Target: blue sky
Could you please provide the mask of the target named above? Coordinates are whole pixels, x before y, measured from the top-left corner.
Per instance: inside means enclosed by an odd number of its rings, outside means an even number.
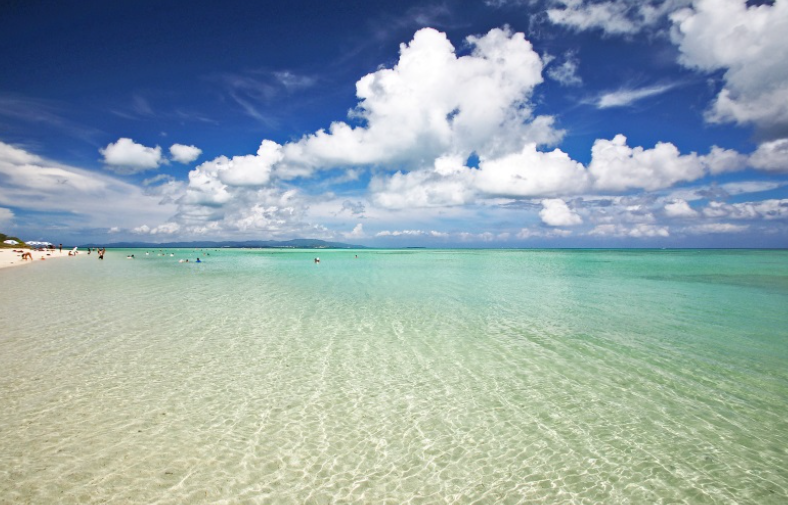
[[[26,239],[68,243],[136,241],[321,238],[373,246],[592,247],[788,247],[788,47],[782,39],[788,28],[788,1],[700,0],[524,0],[384,2],[368,1],[288,2],[7,2],[0,6],[0,231]]]

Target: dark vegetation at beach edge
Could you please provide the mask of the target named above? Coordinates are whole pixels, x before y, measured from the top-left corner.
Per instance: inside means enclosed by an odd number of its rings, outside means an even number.
[[[330,242],[314,239],[295,239],[286,241],[202,241],[158,243],[140,242],[121,242],[102,245],[91,243],[79,246],[84,248],[91,247],[128,248],[290,248],[313,249],[366,249],[364,246],[335,242]]]
[[[28,248],[28,246],[25,242],[18,238],[13,236],[9,236],[0,232],[0,248]],[[13,240],[19,243],[15,245],[13,244],[7,244],[3,243],[7,240]]]

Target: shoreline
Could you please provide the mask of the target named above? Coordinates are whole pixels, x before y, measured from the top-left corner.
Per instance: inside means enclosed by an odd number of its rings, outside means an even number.
[[[4,248],[0,250],[0,269],[16,267],[38,263],[43,260],[47,260],[74,257],[67,254],[71,249],[62,251],[55,250],[39,251],[31,249],[15,249],[17,251],[21,250],[25,252],[29,252],[33,255],[33,260],[22,260],[20,252],[14,252],[15,250],[10,248]],[[86,255],[88,251],[78,251],[78,255]]]

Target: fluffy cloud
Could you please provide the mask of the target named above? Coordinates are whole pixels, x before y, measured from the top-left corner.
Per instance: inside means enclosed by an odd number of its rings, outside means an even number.
[[[748,157],[739,153],[735,150],[725,149],[713,145],[709,154],[704,157],[704,162],[708,168],[710,173],[717,174],[742,170],[748,165]]]
[[[750,164],[756,168],[774,172],[788,172],[788,138],[761,143],[756,150],[750,157]]]
[[[672,36],[681,53],[680,62],[686,66],[707,72],[724,71],[725,86],[720,92],[707,115],[708,120],[715,122],[732,122],[757,125],[767,130],[788,128],[788,46],[784,39],[788,26],[788,1],[778,0],[771,5],[748,6],[746,0],[696,0],[691,8],[681,9],[670,16],[675,26]]]
[[[472,202],[475,198],[475,193],[471,180],[472,174],[459,157],[445,157],[436,160],[434,168],[414,171],[406,173],[398,172],[390,176],[384,175],[375,176],[371,181],[369,187],[372,202],[381,207],[392,209],[400,209],[416,207],[450,206],[461,205]]]
[[[592,148],[592,160],[588,168],[594,179],[594,186],[601,190],[621,191],[632,188],[640,188],[648,190],[667,188],[678,182],[695,180],[705,175],[706,166],[703,159],[695,154],[681,155],[676,147],[669,143],[658,143],[653,149],[631,148],[626,144],[626,137],[619,134],[611,140],[597,139]]]
[[[351,232],[344,233],[343,236],[346,238],[362,238],[366,236],[366,235],[363,229],[363,224],[358,223]]]
[[[493,196],[512,196],[516,197],[551,196],[574,194],[587,190],[589,181],[588,175],[582,164],[573,160],[565,153],[558,149],[548,152],[537,151],[535,143],[524,144],[519,152],[480,162],[480,171],[474,173],[475,183],[480,192]]]
[[[388,208],[400,208],[463,205],[474,202],[478,198],[551,196],[579,193],[589,188],[588,174],[583,166],[558,149],[548,152],[537,151],[535,143],[525,145],[519,152],[492,159],[482,160],[478,169],[472,169],[464,165],[462,158],[449,156],[437,159],[434,167],[405,173],[398,172],[391,176],[375,176],[369,186],[373,201],[377,205]]]
[[[110,143],[107,147],[98,150],[104,157],[104,162],[110,170],[122,174],[132,174],[158,168],[162,161],[162,153],[160,147],[151,148],[135,143],[131,138],[120,138],[116,143]]]
[[[303,176],[315,169],[355,165],[394,164],[408,170],[432,164],[436,158],[447,155],[457,155],[466,158],[472,153],[489,158],[516,150],[525,142],[548,144],[558,141],[562,133],[553,129],[551,118],[534,118],[529,100],[535,86],[542,82],[542,62],[522,33],[513,33],[506,29],[494,29],[485,35],[468,37],[466,41],[472,49],[470,54],[458,57],[445,34],[429,28],[417,31],[411,43],[401,45],[399,62],[392,68],[385,68],[364,76],[356,85],[359,104],[353,115],[364,124],[355,127],[343,122],[334,122],[327,131],[321,130],[283,148],[284,160],[276,172],[283,178]]]
[[[173,160],[180,163],[187,164],[194,161],[202,154],[202,150],[192,145],[173,144],[169,149]]]
[[[582,218],[576,212],[569,208],[565,202],[561,199],[544,199],[542,202],[543,209],[538,213],[544,223],[550,226],[573,226],[582,224]]]
[[[272,168],[274,164],[281,160],[281,146],[272,141],[264,140],[255,155],[235,156],[231,158],[221,156],[213,160],[202,163],[189,173],[189,183],[183,203],[190,205],[205,205],[211,207],[220,206],[229,202],[233,197],[233,187],[247,187],[264,186],[270,181]]]
[[[666,216],[673,218],[693,218],[698,216],[698,212],[691,208],[685,200],[679,199],[665,205],[664,210]]]
[[[788,126],[788,48],[783,39],[788,27],[788,2],[783,0],[751,6],[747,0],[656,0],[647,2],[634,0],[552,0],[552,7],[546,10],[547,17],[552,23],[562,25],[578,31],[597,29],[608,35],[633,35],[647,28],[662,27],[666,18],[672,24],[671,39],[678,47],[681,54],[679,61],[684,66],[706,72],[723,71],[725,84],[707,113],[707,119],[712,122],[734,122],[742,124],[754,124],[765,130],[784,134]],[[622,97],[612,95],[613,103],[618,103]]]

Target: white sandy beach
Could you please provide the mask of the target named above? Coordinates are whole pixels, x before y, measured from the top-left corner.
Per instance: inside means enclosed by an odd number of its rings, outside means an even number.
[[[44,260],[49,260],[63,258],[72,258],[79,257],[87,255],[87,250],[78,252],[77,256],[69,256],[68,253],[71,249],[68,250],[64,249],[62,251],[54,250],[40,251],[29,249],[8,249],[4,248],[0,250],[0,269],[11,267],[40,263]],[[19,251],[29,252],[33,255],[33,260],[22,260],[22,252],[14,252]]]

